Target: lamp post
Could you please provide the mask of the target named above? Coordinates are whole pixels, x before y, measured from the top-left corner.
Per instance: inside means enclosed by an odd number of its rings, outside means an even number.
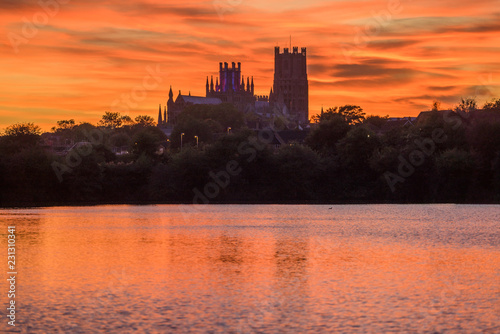
[[[199,139],[198,136],[194,136],[194,138],[196,139],[197,149],[198,147],[198,143]]]
[[[227,134],[229,134],[231,129],[231,127],[228,127],[227,130]]]
[[[185,134],[186,133],[181,133],[181,149],[182,151],[183,141],[183,137]]]

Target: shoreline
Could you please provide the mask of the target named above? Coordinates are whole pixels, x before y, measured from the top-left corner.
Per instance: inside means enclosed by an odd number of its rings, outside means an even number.
[[[114,202],[110,201],[108,202],[80,202],[62,203],[58,202],[38,203],[10,203],[0,204],[0,209],[18,209],[41,208],[68,207],[90,207],[116,205],[130,205],[139,206],[162,205],[204,205],[202,206],[219,205],[330,205],[334,206],[343,205],[443,205],[447,204],[454,205],[500,205],[500,202],[491,201],[477,202],[418,202],[374,201],[219,201],[206,204],[195,204],[190,202],[180,201],[171,201],[167,202],[153,201],[144,201]]]

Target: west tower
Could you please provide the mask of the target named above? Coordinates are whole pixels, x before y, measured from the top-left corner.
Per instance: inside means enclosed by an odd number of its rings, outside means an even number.
[[[271,104],[276,105],[284,104],[293,118],[302,123],[306,123],[308,120],[308,84],[307,73],[306,48],[303,47],[299,53],[298,47],[294,47],[291,53],[288,48],[284,48],[283,53],[280,53],[280,48],[275,46],[275,59],[274,78]]]

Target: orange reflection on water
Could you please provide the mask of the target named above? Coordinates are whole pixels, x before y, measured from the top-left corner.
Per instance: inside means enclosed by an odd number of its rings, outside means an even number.
[[[384,206],[338,206],[333,214],[326,206],[219,206],[201,207],[167,206],[101,206],[103,207],[23,210],[15,217],[19,236],[21,330],[33,332],[46,330],[119,332],[121,328],[145,332],[256,332],[308,332],[462,331],[487,330],[500,325],[499,287],[500,253],[497,221],[499,207],[475,207],[475,215],[482,213],[484,222],[469,227],[466,213],[471,214],[471,207],[434,207],[394,206],[389,210]],[[0,216],[3,226],[13,221],[12,211],[2,210]],[[440,219],[434,212],[439,209],[447,217],[447,211],[454,212],[453,225],[446,218]],[[464,210],[463,219],[458,218],[460,210]]]

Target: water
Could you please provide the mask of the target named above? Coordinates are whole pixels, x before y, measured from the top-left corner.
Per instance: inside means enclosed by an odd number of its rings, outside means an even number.
[[[202,206],[159,205],[155,206],[124,206],[68,207],[0,210],[0,247],[7,249],[7,226],[16,225],[17,247],[16,330],[26,333],[260,333],[306,333],[310,332],[365,333],[500,333],[500,206],[464,205],[360,205],[338,206],[312,205],[236,205]],[[7,306],[6,286],[7,258],[1,261],[1,307]],[[8,329],[6,316],[2,311],[0,330]]]

